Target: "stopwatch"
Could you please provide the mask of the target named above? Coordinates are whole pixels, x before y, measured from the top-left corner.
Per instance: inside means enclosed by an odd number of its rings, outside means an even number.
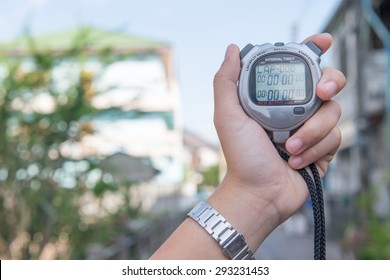
[[[238,92],[241,105],[246,113],[268,131],[273,142],[280,144],[285,143],[292,133],[311,117],[318,109],[323,101],[316,95],[316,86],[322,74],[320,66],[322,52],[313,42],[301,43],[290,43],[286,44],[280,43],[256,45],[248,44],[240,51],[241,69],[238,85]]]

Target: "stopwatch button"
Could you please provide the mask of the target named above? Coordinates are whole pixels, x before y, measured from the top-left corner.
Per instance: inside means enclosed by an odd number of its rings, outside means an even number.
[[[278,42],[274,44],[274,46],[281,47],[285,45],[283,42]]]
[[[323,54],[320,48],[313,43],[313,42],[310,41],[305,44],[319,57]]]
[[[240,52],[240,59],[242,60],[246,55],[254,46],[251,44],[247,44]]]
[[[305,108],[303,107],[295,107],[294,110],[294,114],[297,115],[303,115],[305,112]]]

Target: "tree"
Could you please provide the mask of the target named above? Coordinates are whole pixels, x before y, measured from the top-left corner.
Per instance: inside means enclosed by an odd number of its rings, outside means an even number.
[[[93,132],[93,128],[85,116],[93,114],[95,110],[91,105],[91,99],[94,95],[93,82],[98,74],[85,71],[82,66],[87,59],[90,40],[88,29],[82,29],[74,39],[71,47],[58,53],[37,48],[34,39],[30,36],[26,36],[29,48],[28,52],[22,57],[1,56],[0,79],[0,239],[0,258],[24,259],[53,258],[84,258],[88,244],[98,242],[106,245],[113,241],[117,233],[124,230],[118,221],[126,217],[136,216],[138,212],[134,207],[119,208],[113,212],[106,211],[100,202],[99,213],[93,217],[83,213],[83,204],[88,196],[94,201],[101,201],[107,191],[128,196],[129,183],[115,186],[99,168],[99,157],[79,158],[65,151],[64,147],[69,147],[79,142],[82,137]],[[65,86],[59,86],[54,74],[55,69],[64,62],[73,67]],[[95,57],[104,65],[111,63],[113,56],[108,48]]]

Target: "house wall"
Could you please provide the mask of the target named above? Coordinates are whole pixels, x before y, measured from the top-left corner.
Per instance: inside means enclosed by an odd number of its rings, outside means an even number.
[[[353,223],[362,218],[360,210],[356,203],[356,199],[363,191],[368,192],[377,188],[384,190],[387,184],[385,177],[387,170],[386,150],[388,145],[385,132],[386,124],[385,100],[386,86],[386,62],[387,56],[383,48],[378,47],[377,37],[364,17],[362,8],[359,1],[344,0],[323,31],[332,34],[334,41],[331,51],[332,66],[342,71],[348,80],[345,88],[335,99],[340,105],[343,111],[339,124],[343,138],[339,151],[330,166],[328,174],[325,179],[325,186],[328,205],[332,236],[340,237],[349,223]],[[386,203],[376,203],[381,213],[390,213],[388,195],[385,191],[384,195]],[[378,6],[380,1],[376,1]]]

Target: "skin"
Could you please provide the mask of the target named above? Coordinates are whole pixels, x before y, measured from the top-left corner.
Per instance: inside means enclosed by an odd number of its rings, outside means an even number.
[[[296,170],[304,167],[314,162],[317,166],[321,176],[325,175],[330,161],[332,160],[341,142],[341,131],[336,126],[341,114],[340,106],[336,102],[331,100],[346,84],[346,79],[340,71],[330,68],[323,69],[323,75],[316,88],[318,96],[324,101],[319,110],[294,134],[285,142],[285,149],[291,156],[288,163],[281,159],[263,128],[256,122],[247,116],[240,105],[237,92],[237,82],[240,70],[239,48],[233,44],[228,46],[223,63],[214,78],[214,122],[227,164],[227,173],[220,185],[207,201],[212,206],[239,232],[244,236],[253,253],[272,231],[297,211],[305,202],[309,196],[306,184]],[[153,255],[150,259],[227,259],[217,243],[204,229],[188,217]],[[332,44],[332,37],[328,34],[318,34],[304,40],[313,42],[325,53]]]

